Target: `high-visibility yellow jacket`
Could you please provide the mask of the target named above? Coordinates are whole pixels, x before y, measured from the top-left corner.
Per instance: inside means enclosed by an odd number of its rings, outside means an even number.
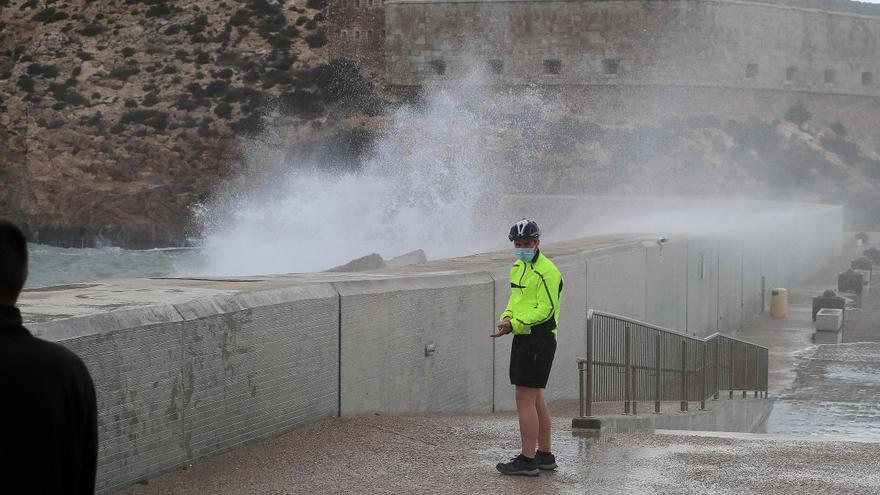
[[[506,309],[501,315],[499,321],[510,318],[513,334],[531,334],[532,330],[552,330],[555,337],[558,333],[559,311],[563,296],[563,280],[561,274],[551,260],[538,251],[535,259],[531,262],[516,261],[510,271],[511,294]]]

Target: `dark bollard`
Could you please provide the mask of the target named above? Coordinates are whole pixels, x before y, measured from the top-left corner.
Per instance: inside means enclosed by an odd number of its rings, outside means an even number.
[[[875,246],[864,251],[863,255],[869,259],[875,264],[880,265],[880,249],[876,248]]]
[[[839,273],[838,278],[838,292],[850,292],[861,295],[862,293],[864,282],[862,274],[855,272],[851,269],[844,272]]]
[[[851,261],[851,268],[854,270],[865,270],[871,272],[873,267],[873,262],[868,258],[863,256],[863,257],[858,258]]]

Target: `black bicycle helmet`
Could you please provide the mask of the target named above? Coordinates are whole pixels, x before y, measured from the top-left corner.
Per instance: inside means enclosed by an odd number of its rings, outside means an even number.
[[[537,224],[533,221],[524,218],[511,227],[508,237],[510,241],[521,241],[539,239],[540,237],[540,230]]]

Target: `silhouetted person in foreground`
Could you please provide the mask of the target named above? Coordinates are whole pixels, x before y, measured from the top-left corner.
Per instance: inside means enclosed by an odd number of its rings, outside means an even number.
[[[19,310],[14,306],[27,278],[28,260],[26,239],[20,230],[11,223],[0,220],[0,492],[14,494],[94,494],[97,459],[97,417],[95,391],[89,372],[81,359],[63,346],[34,337],[23,325]]]

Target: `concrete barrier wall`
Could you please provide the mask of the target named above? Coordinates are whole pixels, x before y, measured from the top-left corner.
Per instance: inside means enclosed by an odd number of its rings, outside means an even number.
[[[338,295],[331,286],[309,286],[220,297],[179,305],[148,309],[152,323],[118,328],[111,314],[34,326],[35,333],[47,336],[76,329],[90,333],[61,342],[82,357],[91,371],[96,387],[99,412],[99,463],[97,491],[103,494],[229,448],[337,415],[338,407]],[[133,310],[122,320],[129,320],[141,310]]]
[[[645,292],[646,310],[645,321],[668,328],[684,332],[687,324],[687,305],[681,302],[687,300],[687,277],[685,276],[688,264],[688,244],[686,239],[673,239],[664,244],[649,241],[644,243],[646,258],[646,275]]]
[[[31,325],[37,335],[62,342],[83,357],[95,378],[100,410],[99,493],[107,492],[234,446],[336,415],[457,411],[485,412],[515,408],[508,372],[511,337],[489,339],[509,294],[509,256],[496,253],[426,265],[416,270],[353,275],[301,276],[271,280],[282,288],[147,307]],[[546,393],[549,399],[578,398],[576,360],[585,353],[585,310],[590,307],[651,322],[702,337],[718,331],[730,333],[760,310],[762,276],[768,300],[770,288],[795,284],[830,260],[841,250],[842,216],[840,208],[807,206],[747,226],[700,237],[674,236],[661,247],[652,236],[620,237],[611,248],[599,241],[544,246],[566,280],[557,354]]]
[[[632,317],[641,320],[645,320],[646,301],[645,296],[646,262],[645,248],[640,241],[627,246],[604,249],[585,254],[587,266],[587,289],[585,307],[600,308],[608,312]]]
[[[461,274],[344,282],[335,284],[340,296],[341,332],[341,414],[346,415],[377,413],[390,414],[435,411],[491,412],[493,400],[493,344],[489,337],[494,325],[494,280],[487,274]],[[433,353],[426,356],[426,346],[433,346]]]

